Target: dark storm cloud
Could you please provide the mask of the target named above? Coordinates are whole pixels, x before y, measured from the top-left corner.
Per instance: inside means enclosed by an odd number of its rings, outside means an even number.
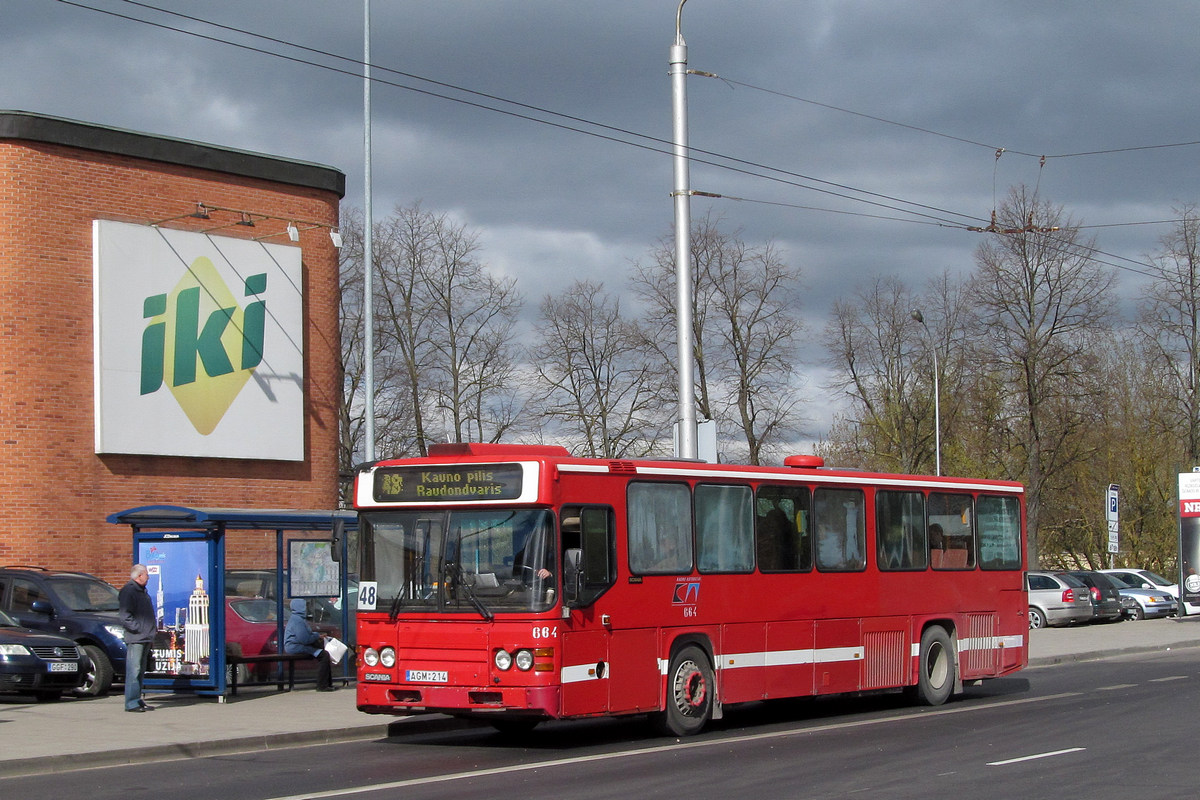
[[[693,218],[712,212],[751,241],[772,239],[806,272],[805,315],[815,336],[833,299],[878,274],[897,274],[918,290],[931,275],[969,272],[980,235],[933,222],[983,220],[1013,184],[1027,183],[1081,222],[1098,226],[1171,218],[1173,204],[1200,201],[1196,146],[1075,154],[1200,140],[1200,50],[1193,45],[1200,9],[1192,2],[890,2],[886,0],[689,0],[682,15],[690,66],[722,77],[688,79],[691,144],[713,154],[692,166],[692,186],[743,200],[695,200]],[[674,38],[675,0],[372,1],[374,187],[376,215],[416,200],[478,229],[485,259],[519,280],[531,304],[575,278],[603,279],[616,290],[630,260],[643,259],[671,226],[671,158],[659,152],[671,135],[667,53]],[[362,86],[353,61],[362,57],[362,4],[309,0],[158,0],[150,5],[329,53],[312,53],[115,0],[79,0],[79,4],[284,54],[287,60],[49,0],[8,0],[0,17],[0,105],[335,165],[348,175],[347,205],[362,204]],[[1100,249],[1135,260],[1156,249],[1161,225],[1096,229]],[[414,80],[385,67],[610,126],[605,129]],[[400,88],[406,86],[535,117],[540,123]],[[1137,275],[1123,272],[1122,285],[1136,287]]]

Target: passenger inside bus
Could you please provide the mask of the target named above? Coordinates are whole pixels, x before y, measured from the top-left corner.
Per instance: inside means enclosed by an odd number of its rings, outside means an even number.
[[[931,523],[928,529],[928,539],[930,555],[930,566],[936,569],[941,567],[945,556],[946,544],[942,526],[937,523]]]

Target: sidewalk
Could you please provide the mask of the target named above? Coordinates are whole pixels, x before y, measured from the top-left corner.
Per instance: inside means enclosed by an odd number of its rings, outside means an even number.
[[[222,704],[212,697],[166,694],[147,697],[156,710],[145,714],[124,714],[121,694],[89,700],[66,698],[56,703],[38,703],[17,696],[0,696],[0,778],[94,767],[275,749],[292,746],[387,737],[389,725],[422,725],[442,717],[395,718],[357,712],[353,685],[331,693],[317,693],[310,685],[282,694],[271,687],[245,688]],[[1200,646],[1200,615],[1181,620],[1149,620],[1073,628],[1030,631],[1030,667],[1039,667],[1128,653]]]

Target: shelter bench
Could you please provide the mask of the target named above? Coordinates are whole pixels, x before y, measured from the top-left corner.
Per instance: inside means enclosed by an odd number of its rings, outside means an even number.
[[[229,653],[226,657],[226,663],[234,667],[231,671],[230,688],[230,693],[236,697],[238,685],[238,664],[278,663],[287,665],[287,675],[286,680],[281,674],[277,674],[276,683],[278,691],[283,691],[285,682],[289,691],[294,689],[295,662],[315,660],[311,655],[300,653],[269,653],[249,655],[244,655]]]

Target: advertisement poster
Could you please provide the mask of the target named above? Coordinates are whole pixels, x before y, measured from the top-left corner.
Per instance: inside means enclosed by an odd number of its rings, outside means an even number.
[[[93,226],[95,452],[300,461],[304,459],[304,355],[303,272],[300,248],[232,237],[96,219]]]
[[[341,594],[339,564],[333,561],[330,542],[326,540],[290,540],[288,544],[289,548],[289,596],[302,598],[319,597],[338,598]]]
[[[210,598],[207,585],[209,578],[209,542],[202,540],[159,541],[138,542],[137,560],[148,568],[149,578],[146,588],[154,603],[157,619],[157,632],[153,649],[153,662],[148,671],[148,677],[179,676],[208,677],[211,650],[210,617]]]
[[[1180,522],[1179,551],[1180,575],[1180,589],[1183,601],[1190,604],[1200,603],[1200,536],[1200,473],[1179,473]]]

